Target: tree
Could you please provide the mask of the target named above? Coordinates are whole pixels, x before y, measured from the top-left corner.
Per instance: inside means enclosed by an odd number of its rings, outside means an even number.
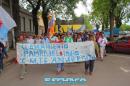
[[[36,36],[38,33],[38,18],[37,17],[39,9],[40,9],[41,3],[42,0],[21,0],[21,7],[23,3],[24,5],[26,2],[27,6],[26,7],[22,6],[25,8],[29,10],[31,10],[33,18],[33,23]]]
[[[68,16],[66,17],[67,19],[70,15],[74,15],[74,9],[76,6],[76,4],[80,1],[84,1],[82,0],[42,0],[42,15],[44,22],[45,29],[45,33],[47,33],[48,29],[48,14],[50,11],[50,10],[55,12],[57,15],[62,14],[65,16]]]
[[[102,26],[104,26],[104,24],[107,25],[109,24],[110,28],[110,35],[112,38],[112,29],[114,28],[114,24],[118,29],[121,25],[122,23],[122,20],[127,19],[129,16],[130,18],[129,14],[130,16],[130,12],[129,9],[130,11],[129,3],[130,5],[130,0],[94,0],[93,5],[93,15],[97,17],[99,21],[100,20],[102,22]],[[108,24],[108,20],[109,18],[109,22]],[[116,23],[114,22],[115,20],[116,22]],[[104,22],[105,20],[105,24]]]
[[[32,6],[32,10],[33,22],[34,27],[35,31],[36,36],[38,33],[38,19],[37,17],[38,13],[39,8],[40,10],[41,1],[43,0],[27,0],[30,4]]]
[[[15,39],[17,42],[17,38],[20,32],[20,16],[19,11],[20,13],[19,9],[20,11],[19,6],[19,0],[12,0],[13,5],[12,6],[12,12],[13,10],[12,14],[15,21],[17,25],[17,27],[15,27],[14,31],[15,35]]]
[[[96,22],[94,23],[100,24],[98,25],[102,24],[102,30],[104,30],[104,28],[108,28],[108,22],[109,10],[108,12],[109,8],[109,4],[108,0],[103,0],[105,1],[101,0],[94,0],[94,2],[92,4],[93,11],[92,14],[92,20]]]
[[[130,16],[130,8],[129,3],[130,5],[130,0],[118,0],[118,1],[115,11],[115,15],[116,27],[119,28],[122,24],[122,20],[124,19],[128,20],[130,18],[129,14]]]
[[[124,31],[130,31],[130,25],[124,24],[121,25],[121,30]]]
[[[91,21],[91,17],[89,16],[82,15],[84,18],[84,23],[86,26],[88,30],[92,30],[93,28],[93,27],[90,21]]]
[[[23,2],[25,3],[26,1],[27,6],[25,8],[30,10],[31,8],[32,10],[33,20],[35,28],[35,32],[37,35],[38,31],[38,26],[37,19],[36,14],[37,16],[38,10],[39,10],[41,5],[42,8],[42,15],[44,22],[43,20],[45,28],[45,33],[47,33],[48,25],[48,14],[50,10],[53,11],[55,11],[56,14],[58,14],[62,13],[64,15],[74,15],[74,8],[75,8],[77,3],[80,1],[85,1],[83,0],[21,0],[23,4]],[[21,5],[21,6],[25,7],[22,5]]]

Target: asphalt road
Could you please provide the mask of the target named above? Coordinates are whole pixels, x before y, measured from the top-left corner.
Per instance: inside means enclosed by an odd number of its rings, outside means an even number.
[[[85,85],[53,85],[54,86],[130,86],[130,55],[120,54],[110,54],[106,56],[103,62],[99,61],[97,61],[95,63],[95,67],[94,72],[92,76],[88,76],[84,74],[84,63],[77,63],[65,64],[65,71],[59,76],[69,76],[67,77],[76,76],[82,77],[80,76],[87,77],[87,84]],[[0,86],[48,86],[43,83],[43,76],[46,75],[53,76],[57,76],[56,73],[56,67],[53,63],[53,65],[28,65],[28,72],[23,80],[21,80],[19,79],[20,65],[16,64],[12,64],[8,66],[7,66],[4,71],[0,76]],[[49,86],[53,86],[51,85],[49,85]]]

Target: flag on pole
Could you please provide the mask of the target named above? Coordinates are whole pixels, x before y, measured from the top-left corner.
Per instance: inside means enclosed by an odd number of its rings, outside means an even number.
[[[16,23],[15,22],[9,14],[0,6],[0,18],[5,26],[10,30],[11,29],[16,26]]]
[[[55,31],[54,32],[55,22],[55,16],[53,15],[54,16],[50,16],[49,15],[50,19],[48,23],[48,28],[50,36],[54,35]]]
[[[0,6],[0,40],[6,40],[7,42],[8,36],[8,31],[17,25],[16,24],[15,22],[9,14]]]

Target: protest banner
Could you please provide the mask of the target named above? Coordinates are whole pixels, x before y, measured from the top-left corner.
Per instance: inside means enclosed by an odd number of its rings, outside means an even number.
[[[82,42],[66,43],[54,43],[38,44],[33,44],[21,43],[17,43],[17,59],[19,64],[47,64],[64,63],[81,62],[81,61],[94,60],[96,59],[94,44],[92,41],[88,41],[86,42]]]

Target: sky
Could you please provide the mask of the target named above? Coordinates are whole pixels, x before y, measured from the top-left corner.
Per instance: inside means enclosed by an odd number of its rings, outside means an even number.
[[[86,0],[86,6],[80,1],[76,6],[76,8],[74,10],[75,15],[78,17],[79,17],[83,14],[88,15],[92,10],[91,6],[92,8],[92,4],[93,0]],[[65,20],[64,19],[62,16],[63,15],[58,15],[58,18]],[[71,18],[70,19],[71,21]]]
[[[74,11],[77,17],[78,15],[78,17],[83,14],[84,14],[88,15],[90,11],[91,13],[92,9],[91,6],[92,8],[92,4],[93,0],[86,0],[86,6],[82,4],[84,3],[80,2],[77,4],[77,7]]]

